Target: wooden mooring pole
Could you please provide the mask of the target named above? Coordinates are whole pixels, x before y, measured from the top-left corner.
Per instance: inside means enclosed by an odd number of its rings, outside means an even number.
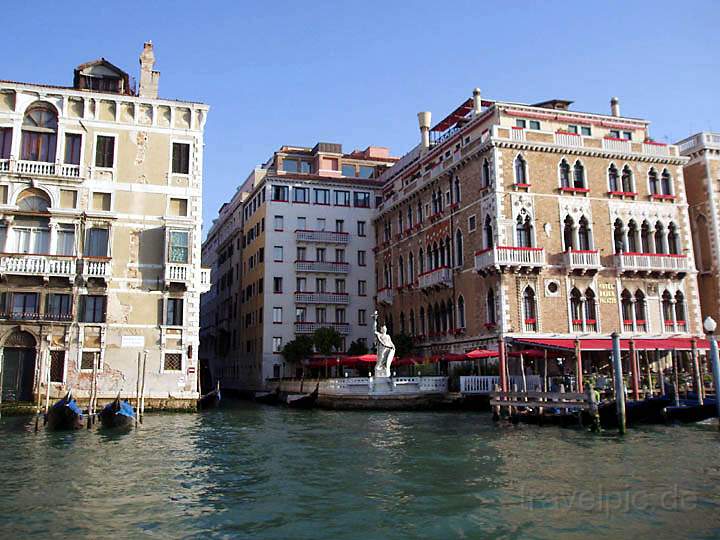
[[[707,331],[710,344],[710,356],[713,378],[713,384],[715,392],[716,410],[716,416],[718,419],[718,426],[720,429],[720,360],[715,332],[717,324],[711,317],[707,317],[704,323],[704,329]]]
[[[638,365],[637,352],[635,347],[635,343],[632,338],[629,343],[630,358],[632,382],[633,398],[635,400],[640,400],[639,372]]]
[[[138,352],[137,363],[137,368],[136,391],[136,402],[135,407],[136,405],[135,418],[135,426],[138,426],[140,411],[140,390],[141,358],[141,354],[142,353]]]
[[[618,332],[612,332],[612,352],[613,374],[617,416],[619,433],[623,435],[626,431],[626,419],[625,398],[621,357],[620,338]]]
[[[691,341],[692,348],[691,349],[691,358],[693,374],[693,384],[697,397],[699,405],[703,405],[704,401],[703,397],[702,382],[698,358],[697,342],[697,338],[693,337]]]

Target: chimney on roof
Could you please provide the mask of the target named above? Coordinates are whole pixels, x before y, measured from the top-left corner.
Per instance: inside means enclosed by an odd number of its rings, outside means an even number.
[[[475,88],[473,92],[473,112],[474,116],[480,115],[482,107],[481,92],[479,88]]]
[[[616,117],[620,117],[620,106],[619,99],[616,97],[612,97],[610,102],[611,108],[611,115]]]
[[[148,41],[144,43],[143,51],[140,56],[140,82],[138,96],[155,99],[158,97],[158,87],[160,72],[153,70],[155,59],[152,41]]]
[[[424,149],[429,149],[430,144],[429,133],[431,125],[431,112],[428,111],[424,112],[418,112],[418,118],[419,126],[421,134],[421,144]]]

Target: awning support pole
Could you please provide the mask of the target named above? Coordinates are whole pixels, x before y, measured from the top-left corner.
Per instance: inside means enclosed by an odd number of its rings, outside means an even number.
[[[507,361],[506,354],[504,338],[500,337],[498,343],[499,372],[500,378],[500,384],[502,392],[508,392],[507,367]]]
[[[678,369],[677,352],[674,350],[671,351],[672,365],[673,375],[674,397],[674,402],[676,407],[680,406],[679,393],[679,384]]]
[[[623,435],[626,431],[626,419],[625,398],[622,367],[620,344],[620,338],[618,332],[612,332],[612,339],[613,344],[612,355],[614,387],[617,415],[619,433]]]
[[[575,341],[576,370],[577,392],[582,393],[583,391],[583,384],[582,361],[582,356],[580,344],[580,340],[576,338]]]
[[[703,405],[702,379],[701,379],[698,359],[697,340],[694,336],[691,340],[692,349],[691,350],[692,365],[694,380],[693,385],[696,393],[699,405]]]
[[[629,343],[630,353],[630,359],[632,375],[633,400],[640,400],[639,389],[639,372],[638,365],[637,352],[635,348],[635,343],[632,338]]]

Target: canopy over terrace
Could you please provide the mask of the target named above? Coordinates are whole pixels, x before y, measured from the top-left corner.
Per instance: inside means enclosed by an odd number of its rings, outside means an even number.
[[[498,356],[498,351],[493,351],[480,349],[476,349],[467,353],[449,353],[433,355],[429,357],[407,357],[395,359],[392,365],[396,366],[413,365],[429,363],[469,361],[488,358],[494,358]],[[364,365],[368,366],[376,364],[377,358],[377,354],[366,354],[358,356],[341,355],[329,357],[315,358],[308,359],[303,362],[306,368],[320,368],[336,366],[360,366]]]
[[[576,350],[576,341],[579,342],[580,351],[612,351],[612,338],[607,338],[580,338],[576,339],[568,338],[508,338],[509,344],[565,352],[572,352]],[[620,340],[621,350],[630,350],[630,344],[633,343],[635,350],[677,350],[688,351],[692,350],[694,340],[697,349],[709,349],[709,342],[705,339],[686,337],[670,337],[668,338],[645,338],[629,339],[625,338]]]

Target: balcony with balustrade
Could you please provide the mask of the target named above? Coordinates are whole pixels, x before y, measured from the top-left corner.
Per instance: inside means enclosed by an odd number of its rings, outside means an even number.
[[[165,263],[164,280],[166,288],[169,288],[174,286],[187,289],[191,287],[191,264],[175,263]]]
[[[349,234],[345,232],[324,231],[304,230],[296,230],[295,232],[296,242],[303,242],[327,243],[336,244],[347,244],[349,241]]]
[[[209,291],[212,287],[211,276],[211,268],[200,268],[200,293],[205,293]]]
[[[576,272],[581,274],[597,272],[601,267],[600,256],[598,250],[568,250],[563,253],[564,263],[569,272]]]
[[[494,247],[479,251],[475,253],[475,270],[483,274],[494,271],[507,271],[536,272],[546,265],[544,248],[530,247],[500,246],[494,246]]]
[[[19,322],[29,321],[38,322],[45,322],[70,323],[73,319],[73,312],[41,312],[37,309],[32,311],[22,311],[14,309],[0,310],[0,320]]]
[[[439,288],[452,286],[452,276],[450,268],[446,266],[440,267],[423,273],[418,276],[418,285],[420,289]]]
[[[394,292],[392,288],[387,287],[378,290],[377,295],[377,302],[381,304],[390,305],[393,303],[394,296]]]
[[[84,257],[82,260],[82,279],[87,282],[90,279],[108,282],[112,274],[111,262],[112,262],[110,257]]]
[[[22,176],[27,176],[48,177],[79,181],[83,180],[85,173],[80,165],[22,160],[4,159],[0,161],[0,173],[15,174]]]
[[[349,263],[345,262],[312,261],[295,261],[295,271],[300,272],[335,273],[340,273],[344,274],[349,272]]]
[[[300,304],[328,304],[345,305],[349,304],[349,295],[345,293],[313,292],[301,291],[295,291],[295,303]]]
[[[67,278],[71,280],[75,277],[77,270],[75,256],[66,256],[35,254],[2,254],[0,257],[0,274],[5,275],[37,276],[47,280],[51,277]]]
[[[295,334],[313,334],[317,329],[330,327],[342,335],[350,335],[350,325],[347,323],[333,323],[311,322],[295,322]]]
[[[625,274],[630,274],[647,275],[651,274],[678,275],[683,275],[689,271],[689,264],[686,255],[651,253],[635,253],[628,252],[615,255],[615,265],[619,272]]]

